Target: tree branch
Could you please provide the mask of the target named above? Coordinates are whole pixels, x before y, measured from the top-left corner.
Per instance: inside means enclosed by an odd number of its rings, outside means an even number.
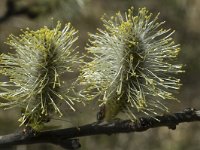
[[[78,141],[78,139],[72,139],[77,137],[86,136],[97,135],[101,134],[105,134],[109,135],[118,133],[141,132],[145,131],[151,128],[163,127],[167,127],[174,130],[179,123],[189,122],[200,121],[200,110],[196,110],[192,108],[188,108],[184,110],[184,111],[172,114],[168,114],[161,116],[155,116],[154,118],[150,117],[140,118],[135,122],[130,121],[132,120],[116,120],[112,122],[108,123],[94,123],[78,127],[69,128],[50,131],[46,131],[38,133],[35,132],[30,129],[27,129],[27,131],[23,131],[16,133],[11,134],[2,136],[0,136],[0,147],[7,146],[25,144],[46,143],[50,143],[59,145],[67,149],[76,149],[81,146],[80,145]]]
[[[28,6],[24,6],[24,7],[17,8],[16,3],[16,1],[14,0],[7,0],[6,3],[6,7],[7,9],[4,15],[0,17],[0,23],[2,23],[10,19],[11,17],[21,15],[25,15],[32,19],[37,17],[39,14],[34,13],[30,11]]]

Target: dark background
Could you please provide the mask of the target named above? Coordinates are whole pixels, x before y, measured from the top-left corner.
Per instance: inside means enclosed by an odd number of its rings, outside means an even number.
[[[74,27],[79,30],[79,50],[84,53],[84,48],[87,42],[88,37],[87,33],[90,32],[95,33],[97,28],[103,27],[100,18],[106,12],[109,16],[113,15],[118,11],[124,12],[133,5],[136,10],[140,7],[146,7],[155,15],[160,12],[160,21],[166,20],[165,27],[176,30],[174,37],[176,42],[181,44],[181,50],[179,58],[179,61],[185,65],[186,73],[182,74],[181,77],[183,85],[178,95],[181,103],[175,103],[170,107],[172,112],[184,110],[184,108],[191,107],[200,108],[200,52],[200,8],[200,0],[14,0],[15,7],[11,9],[11,15],[0,22],[0,52],[8,52],[9,48],[4,42],[11,33],[15,35],[20,34],[20,29],[24,29],[28,27],[31,29],[36,29],[45,25],[52,26],[56,24],[56,20],[60,20],[64,23],[71,22]],[[186,123],[178,126],[175,132],[166,128],[151,129],[142,133],[137,133],[123,134],[108,136],[101,135],[99,136],[85,137],[81,138],[82,150],[131,150],[135,149],[140,150],[200,150],[200,123]],[[62,121],[55,118],[52,124],[60,125],[61,128],[80,125],[95,121],[96,107],[92,105],[85,108],[79,107],[76,114],[67,115]],[[21,112],[17,109],[11,109],[13,110],[0,111],[0,134],[7,134],[19,130],[17,119]],[[63,150],[60,147],[48,144],[34,144],[36,145],[20,146],[8,149],[27,150],[55,150]],[[8,10],[6,6],[6,0],[0,0],[0,16],[3,17]],[[51,20],[53,16],[54,21]],[[24,9],[24,11],[19,11]]]

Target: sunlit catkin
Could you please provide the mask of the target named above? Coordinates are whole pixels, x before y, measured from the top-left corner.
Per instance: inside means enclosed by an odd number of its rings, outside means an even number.
[[[45,27],[35,31],[27,30],[17,37],[13,35],[10,36],[7,43],[11,48],[15,50],[15,53],[1,54],[0,61],[1,73],[9,78],[7,82],[0,81],[0,88],[1,92],[0,97],[4,99],[0,102],[0,106],[6,108],[18,107],[22,109],[22,116],[19,120],[22,124],[29,125],[36,129],[49,120],[51,115],[57,114],[62,117],[62,114],[60,107],[61,103],[65,102],[67,105],[66,109],[71,109],[75,111],[74,105],[77,101],[77,99],[70,96],[70,89],[74,89],[71,85],[65,86],[61,77],[64,73],[73,71],[74,65],[78,64],[82,61],[75,50],[74,42],[78,39],[76,35],[77,31],[69,24],[66,24],[62,30],[61,28],[61,24],[59,21],[56,27],[52,29]]]
[[[168,100],[176,100],[173,94],[175,92],[180,88],[180,80],[175,76],[182,71],[182,65],[176,63],[177,56],[180,50],[179,45],[175,44],[171,36],[175,32],[170,29],[162,29],[161,27],[164,22],[158,22],[158,15],[154,17],[146,8],[139,9],[138,13],[135,16],[133,7],[126,12],[124,17],[119,11],[119,13],[109,19],[102,18],[105,29],[98,29],[98,33],[94,34],[90,34],[90,39],[87,48],[91,61],[84,66],[82,70],[82,74],[80,78],[80,82],[88,87],[81,92],[82,96],[90,100],[95,99],[99,99],[101,108],[104,112],[103,116],[100,116],[99,120],[104,120],[109,121],[114,118],[120,112],[125,112],[134,121],[138,116],[143,115],[153,116],[159,113],[168,112],[168,108],[165,103]]]

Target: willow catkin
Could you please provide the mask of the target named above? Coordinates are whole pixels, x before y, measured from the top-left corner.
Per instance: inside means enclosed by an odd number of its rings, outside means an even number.
[[[13,49],[15,50],[15,53],[1,54],[0,61],[1,73],[10,79],[6,82],[0,81],[0,91],[1,89],[0,97],[4,99],[0,103],[0,107],[4,107],[6,109],[14,107],[18,107],[22,109],[22,116],[19,120],[21,124],[29,125],[37,129],[41,125],[49,120],[49,116],[56,114],[63,116],[60,107],[60,103],[65,102],[70,110],[75,111],[74,104],[79,100],[70,95],[70,90],[73,90],[73,86],[69,85],[66,87],[61,77],[65,72],[73,72],[74,68],[73,66],[80,63],[81,59],[76,51],[76,47],[74,47],[74,43],[78,38],[76,35],[77,32],[69,23],[65,25],[63,29],[61,29],[61,24],[59,21],[54,29],[50,29],[46,26],[36,31],[32,31],[28,29],[18,36],[11,35],[8,40],[7,44]]]
[[[89,100],[98,98],[99,102],[104,114],[99,119],[108,121],[115,118],[116,115],[120,112],[125,112],[133,121],[140,115],[144,115],[153,116],[161,112],[168,112],[168,108],[165,104],[165,100],[176,100],[173,94],[175,92],[180,88],[180,80],[175,76],[182,71],[182,65],[176,63],[177,56],[180,50],[180,45],[175,44],[171,36],[174,32],[169,29],[162,29],[161,27],[164,22],[158,22],[158,15],[154,17],[146,8],[139,9],[138,14],[134,15],[134,11],[132,7],[123,17],[120,12],[109,19],[102,18],[104,29],[98,29],[98,33],[89,35],[90,37],[89,43],[86,49],[91,60],[83,67],[80,81],[82,84],[86,84],[86,88],[81,92],[82,96]]]

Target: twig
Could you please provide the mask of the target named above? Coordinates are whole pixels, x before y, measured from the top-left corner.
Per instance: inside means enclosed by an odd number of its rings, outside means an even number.
[[[49,141],[47,136],[46,139],[38,139],[40,140],[34,139],[37,141],[32,142],[31,138],[37,137],[37,132],[33,130],[32,129],[31,127],[27,127],[22,131],[21,131],[14,133],[2,136],[0,136],[0,148],[5,147],[13,146],[16,145],[29,144],[40,143],[50,143],[54,144],[59,145],[64,148],[67,149],[76,149],[80,147],[81,146],[78,139],[63,139],[58,137],[57,139],[49,139]]]
[[[19,15],[25,15],[29,17],[30,18],[34,18],[38,16],[38,14],[36,14],[30,11],[29,10],[28,6],[21,7],[20,9],[18,8],[16,8],[15,0],[7,0],[6,5],[7,10],[6,11],[4,15],[0,17],[0,23],[2,23],[8,20],[12,17]]]
[[[145,131],[151,128],[163,127],[167,127],[174,130],[179,123],[189,122],[200,121],[200,110],[196,110],[192,108],[188,108],[181,112],[176,113],[172,114],[168,114],[161,116],[155,116],[153,119],[152,117],[140,118],[135,122],[130,121],[132,120],[116,120],[112,122],[108,123],[94,123],[78,127],[69,128],[49,131],[46,131],[38,133],[30,132],[32,133],[27,136],[24,132],[24,131],[8,135],[0,136],[0,147],[5,146],[25,144],[44,143],[50,143],[59,145],[66,148],[76,149],[76,148],[80,147],[80,144],[79,144],[77,139],[73,140],[73,138],[75,138],[83,136],[89,136],[94,135],[105,134],[109,135],[118,133],[141,132]]]

